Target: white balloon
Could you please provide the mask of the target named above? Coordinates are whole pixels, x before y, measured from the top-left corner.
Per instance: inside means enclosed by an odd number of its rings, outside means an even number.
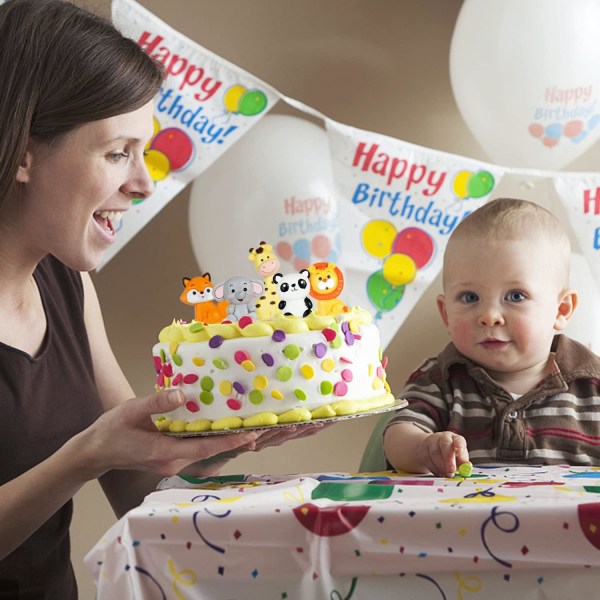
[[[192,246],[201,270],[211,272],[213,282],[220,282],[234,275],[257,276],[254,268],[247,251],[265,241],[273,246],[273,250],[282,262],[282,273],[290,272],[322,260],[336,260],[339,249],[337,213],[327,135],[322,128],[305,119],[284,115],[267,115],[192,183],[189,212],[189,224]]]
[[[503,166],[558,170],[578,157],[595,143],[600,134],[600,1],[594,0],[465,0],[456,23],[450,48],[450,75],[453,92],[460,111],[471,132],[492,161]]]

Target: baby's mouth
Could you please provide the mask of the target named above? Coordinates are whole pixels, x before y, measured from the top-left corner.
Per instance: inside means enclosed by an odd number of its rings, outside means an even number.
[[[114,226],[122,219],[123,215],[123,211],[113,211],[103,210],[95,212],[93,216],[95,221],[106,231],[113,235],[115,231]]]

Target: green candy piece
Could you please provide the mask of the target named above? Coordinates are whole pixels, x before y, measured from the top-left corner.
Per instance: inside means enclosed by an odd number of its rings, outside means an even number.
[[[458,469],[458,474],[464,478],[469,478],[472,473],[473,467],[472,463],[468,462],[461,464]]]

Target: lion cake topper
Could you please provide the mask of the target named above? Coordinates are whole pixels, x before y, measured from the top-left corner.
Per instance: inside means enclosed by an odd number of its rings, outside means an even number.
[[[342,300],[338,298],[342,291],[344,286],[344,277],[340,268],[332,262],[318,262],[309,266],[310,295],[317,300],[317,307],[316,314],[324,316],[340,314],[349,310],[347,306]]]

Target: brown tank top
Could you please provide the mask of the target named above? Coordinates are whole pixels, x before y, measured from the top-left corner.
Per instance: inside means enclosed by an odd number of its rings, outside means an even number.
[[[70,438],[91,424],[103,412],[95,384],[91,355],[83,317],[84,292],[80,275],[50,256],[40,263],[34,274],[41,296],[47,320],[47,331],[39,353],[35,358],[22,351],[0,343],[0,412],[2,423],[0,438],[0,485],[10,481],[50,456]],[[73,504],[71,499],[17,549],[0,562],[0,599],[71,600],[77,598],[77,588],[71,563],[69,533]]]

